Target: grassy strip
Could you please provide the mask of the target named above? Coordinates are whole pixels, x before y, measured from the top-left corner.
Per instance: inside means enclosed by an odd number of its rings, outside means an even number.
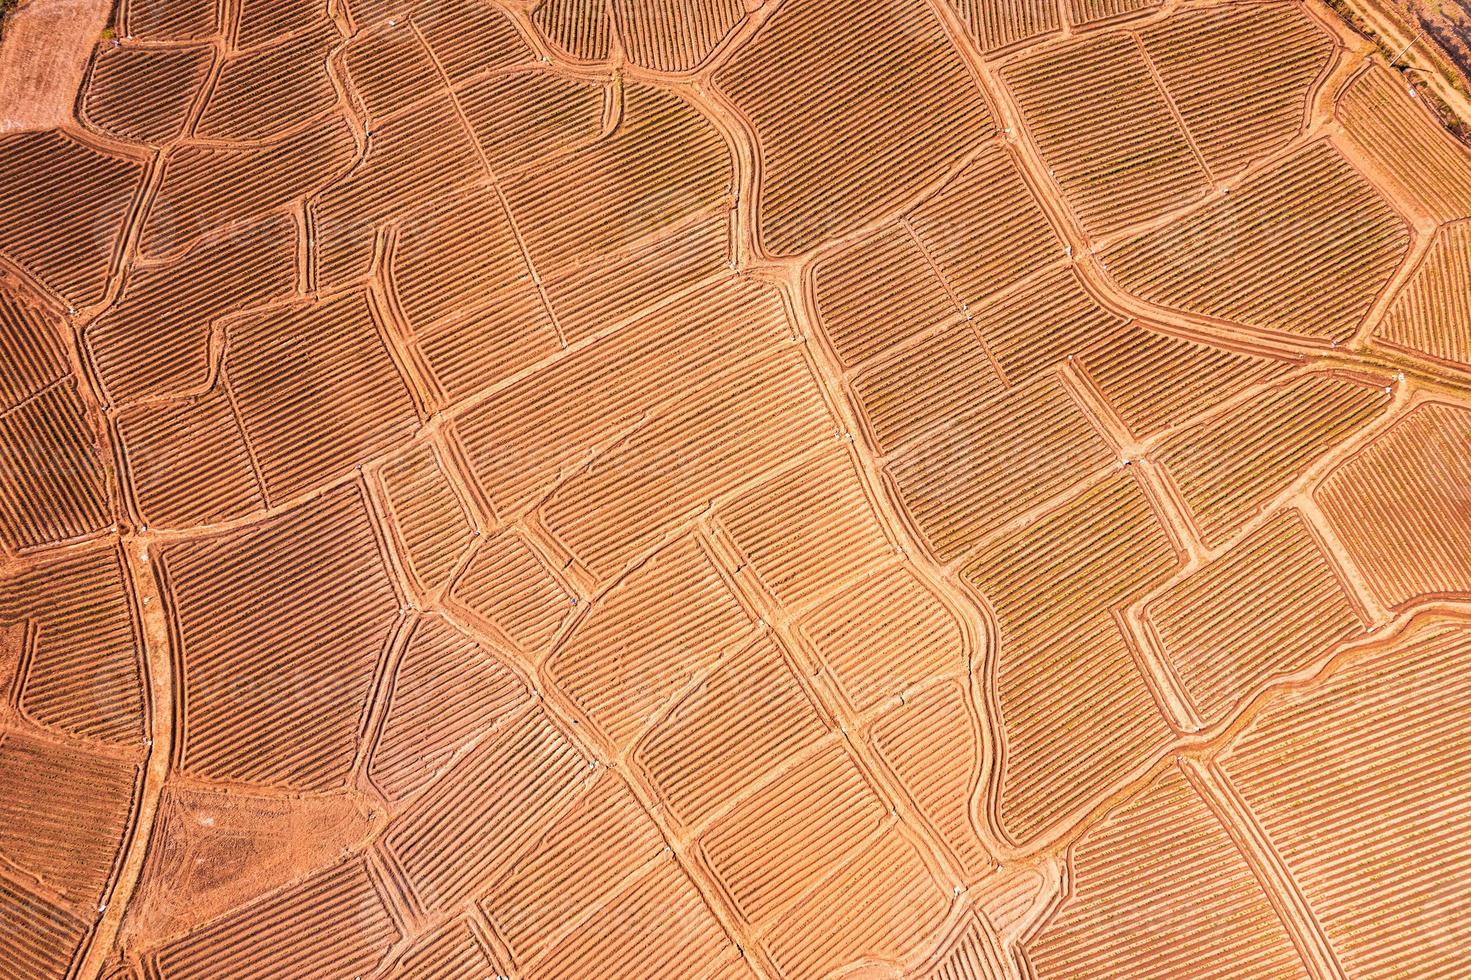
[[[1440,119],[1440,123],[1456,138],[1471,147],[1471,121],[1462,118],[1428,85],[1420,85],[1420,75],[1428,74],[1427,69],[1414,68],[1401,61],[1392,67],[1415,88],[1415,92]],[[1395,54],[1378,34],[1359,14],[1347,0],[1323,0],[1357,35],[1373,42],[1388,63],[1395,59]],[[1454,90],[1471,100],[1471,94],[1464,81],[1440,64],[1440,57],[1431,56],[1433,71]],[[1431,44],[1437,44],[1433,37],[1427,37]]]
[[[1470,99],[1471,93],[1462,79],[1441,64],[1442,58],[1431,56],[1432,66],[1430,70],[1413,67],[1402,61],[1391,66],[1410,83],[1426,104],[1433,110],[1447,130],[1466,145],[1471,146],[1471,120],[1462,119],[1429,85],[1419,85],[1420,76],[1432,70],[1451,88]],[[1378,34],[1358,13],[1352,6],[1350,0],[1325,0],[1326,4],[1354,31],[1374,43],[1386,62],[1393,62],[1395,55]],[[1433,31],[1426,29],[1427,40],[1444,55],[1444,50],[1439,48]],[[1407,29],[1415,25],[1405,25]]]

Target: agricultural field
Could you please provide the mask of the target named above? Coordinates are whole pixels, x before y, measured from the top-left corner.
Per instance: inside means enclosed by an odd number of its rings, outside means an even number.
[[[1038,980],[1466,977],[1471,928],[1471,159],[1416,76],[1317,0],[31,0],[6,14],[0,61],[0,972],[2,980],[881,980]]]

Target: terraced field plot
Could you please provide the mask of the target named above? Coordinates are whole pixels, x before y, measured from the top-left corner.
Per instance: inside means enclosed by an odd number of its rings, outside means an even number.
[[[1465,977],[1471,838],[1471,160],[1399,72],[1315,0],[123,0],[30,0],[1,49],[0,136],[0,980],[489,980],[686,980]]]

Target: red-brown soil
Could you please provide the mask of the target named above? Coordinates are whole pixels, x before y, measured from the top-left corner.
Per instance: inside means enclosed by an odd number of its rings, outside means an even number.
[[[107,5],[31,0],[0,42],[0,972],[2,980],[488,980],[761,980],[1456,977],[1466,974],[1471,839],[1471,152],[1443,129],[1425,88],[1316,0],[125,0]]]

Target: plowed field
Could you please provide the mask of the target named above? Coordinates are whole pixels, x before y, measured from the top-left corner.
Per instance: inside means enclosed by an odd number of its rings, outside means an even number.
[[[1317,0],[29,0],[0,40],[0,980],[1142,980],[1466,978],[1471,959],[1471,160],[1406,73]]]

